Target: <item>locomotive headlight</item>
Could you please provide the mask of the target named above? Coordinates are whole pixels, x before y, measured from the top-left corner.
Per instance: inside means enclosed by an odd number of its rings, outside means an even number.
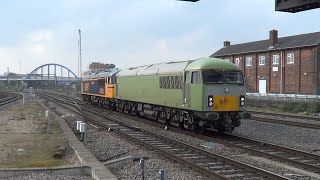
[[[229,91],[229,90],[230,89],[226,88],[224,89],[227,94]]]
[[[208,97],[208,106],[211,107],[213,106],[213,96],[211,95],[209,96]]]
[[[240,96],[240,106],[244,106],[245,104],[245,97],[244,96]]]

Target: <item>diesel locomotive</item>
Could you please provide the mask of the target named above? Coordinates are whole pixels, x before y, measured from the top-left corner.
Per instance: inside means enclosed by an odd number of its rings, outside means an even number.
[[[121,70],[115,69],[110,72],[101,72],[85,76],[82,81],[81,88],[83,100],[93,104],[113,109],[118,111],[135,115],[152,117],[157,121],[192,130],[210,129],[214,129],[221,133],[226,132],[231,132],[241,124],[240,119],[248,119],[252,116],[246,110],[246,88],[244,84],[244,79],[242,71],[237,65],[217,58],[200,58],[202,59],[174,62],[170,62],[140,66]]]

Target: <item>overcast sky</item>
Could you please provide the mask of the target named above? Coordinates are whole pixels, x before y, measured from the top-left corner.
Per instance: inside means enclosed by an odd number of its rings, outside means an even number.
[[[11,72],[21,73],[28,73],[40,65],[48,63],[56,63],[61,64],[71,69],[77,74],[78,48],[78,29],[82,30],[82,57],[83,70],[87,69],[90,62],[114,63],[118,68],[123,68],[159,62],[192,59],[207,57],[222,47],[223,41],[228,40],[235,44],[259,40],[268,38],[269,30],[277,28],[280,37],[320,31],[320,9],[293,14],[274,11],[274,0],[201,0],[195,3],[171,0],[57,0],[53,1],[45,0],[32,0],[28,1],[14,0],[1,1],[0,10],[0,74],[4,73],[9,65]]]

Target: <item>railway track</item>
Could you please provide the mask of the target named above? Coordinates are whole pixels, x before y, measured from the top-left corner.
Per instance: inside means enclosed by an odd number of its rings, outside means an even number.
[[[257,121],[273,123],[287,125],[291,126],[307,128],[314,129],[320,129],[320,123],[314,122],[313,124],[312,121],[316,121],[320,122],[320,118],[304,116],[293,115],[287,114],[272,113],[255,111],[247,111],[253,114],[252,119]],[[73,98],[59,94],[54,94],[57,96],[63,97],[70,100],[80,104],[87,104],[81,100]],[[304,119],[312,120],[307,123],[308,122],[295,121],[291,120],[279,119],[279,117],[287,118]],[[257,115],[255,114],[260,115],[272,116],[272,118],[270,117],[258,117],[254,115]],[[44,92],[51,93],[53,92],[47,91]]]
[[[181,163],[194,169],[210,179],[241,179],[245,178],[252,179],[286,179],[288,178],[242,163],[219,155],[191,145],[183,143],[178,141],[138,127],[134,126],[115,118],[107,116],[90,108],[77,106],[81,109],[81,113],[88,121],[106,129],[111,128],[116,132],[142,145],[155,150]],[[72,106],[74,102],[67,102],[56,97],[46,97],[42,93],[42,96],[52,101],[60,103],[67,103]],[[93,117],[96,115],[105,118],[107,121],[98,121]],[[114,126],[115,122],[117,124],[115,129]],[[86,111],[85,115],[82,113]]]
[[[313,172],[320,175],[320,156],[315,154],[293,149],[284,147],[269,143],[259,141],[242,137],[236,136],[229,134],[222,137],[215,135],[213,137],[211,133],[210,136],[206,135],[196,134],[192,132],[186,131],[182,131],[181,129],[172,127],[169,129],[174,129],[174,131],[178,131],[181,133],[209,141],[226,145],[226,146],[240,149],[244,150],[249,153],[276,161],[287,163],[299,168],[309,171]],[[153,121],[150,121],[139,118],[144,123],[146,123],[163,128],[166,126]],[[80,104],[85,105],[85,103],[79,101]],[[61,96],[66,99],[67,97]],[[105,114],[104,117],[108,118]],[[72,98],[69,99],[72,100]]]
[[[254,120],[264,122],[274,123],[287,125],[299,127],[315,129],[320,129],[320,118],[304,116],[291,115],[285,114],[263,112],[253,111],[247,111],[251,113],[252,113],[252,120]],[[304,122],[295,120],[291,120],[279,119],[279,117],[284,118],[304,119],[306,119],[310,121],[308,122]],[[262,115],[271,116],[273,117],[265,117],[255,116],[257,115]]]
[[[17,101],[21,99],[22,99],[23,96],[19,94],[13,93],[2,92],[1,94],[0,92],[0,106],[1,106]]]

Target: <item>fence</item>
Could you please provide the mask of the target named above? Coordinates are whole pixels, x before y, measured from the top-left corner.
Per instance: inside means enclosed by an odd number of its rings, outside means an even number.
[[[301,102],[316,101],[320,101],[320,95],[310,95],[292,94],[280,94],[262,93],[246,93],[247,98],[250,99],[267,100],[284,101],[297,101]]]

